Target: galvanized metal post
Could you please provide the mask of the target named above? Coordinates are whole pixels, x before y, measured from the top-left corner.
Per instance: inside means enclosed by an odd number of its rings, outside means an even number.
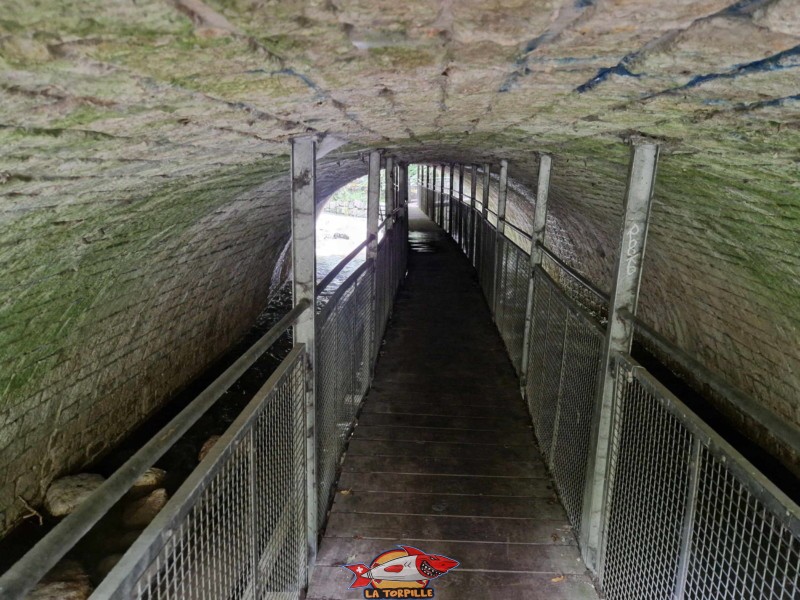
[[[466,235],[464,235],[465,225],[467,221],[467,212],[464,205],[464,166],[462,163],[458,163],[458,240],[464,252],[468,252],[467,248]]]
[[[483,201],[482,212],[484,220],[488,220],[489,196],[491,173],[491,165],[485,162],[484,167],[483,190]]]
[[[610,304],[606,336],[601,357],[600,374],[594,412],[587,465],[581,532],[581,544],[584,560],[589,567],[596,570],[599,565],[598,558],[603,541],[606,507],[615,391],[617,383],[613,357],[616,352],[630,353],[635,325],[631,317],[636,312],[659,150],[654,143],[633,146],[629,172],[623,219]]]
[[[292,139],[291,159],[292,255],[293,299],[294,306],[303,301],[310,302],[310,306],[298,319],[294,328],[294,344],[305,344],[306,361],[305,372],[306,471],[307,481],[306,493],[307,507],[307,578],[310,583],[316,557],[318,529],[317,510],[316,436],[315,357],[316,352],[315,331],[316,257],[315,249],[316,214],[316,140],[312,135]]]
[[[394,164],[393,157],[387,156],[385,160],[385,179],[384,202],[384,209],[387,220],[385,229],[387,234],[393,227],[393,219],[389,218],[394,210],[394,183],[395,177],[393,168]]]
[[[469,230],[470,250],[469,257],[471,263],[475,264],[477,240],[477,235],[476,231],[477,227],[476,205],[478,165],[472,163],[471,167],[470,186],[470,195],[471,199],[470,206],[471,207],[470,214]],[[462,174],[462,187],[463,185],[463,172]]]
[[[432,177],[431,181],[432,199],[432,204],[433,204],[430,217],[433,222],[437,224],[438,214],[438,208],[436,200],[436,194],[437,196],[436,188],[438,168],[434,164],[432,167]]]
[[[454,211],[454,202],[453,198],[454,192],[454,172],[455,164],[450,162],[449,177],[449,186],[448,213],[449,229],[452,237],[453,231],[456,226],[457,215],[457,211]]]
[[[401,162],[398,169],[399,175],[398,202],[401,209],[400,215],[402,231],[401,246],[400,250],[401,254],[400,271],[400,278],[404,277],[407,269],[408,253],[409,219],[409,211],[408,207],[409,199],[409,170],[408,163]]]
[[[689,466],[689,481],[683,518],[682,531],[679,555],[679,560],[674,587],[673,596],[676,600],[682,600],[685,596],[685,591],[691,553],[691,547],[698,493],[701,457],[701,443],[697,437],[693,435],[691,455]]]
[[[506,204],[507,196],[508,162],[504,158],[501,162],[501,168],[499,181],[498,204],[496,233],[495,254],[495,266],[492,311],[493,317],[497,315],[500,293],[500,284],[502,272],[505,223]]]
[[[444,228],[444,212],[445,204],[444,200],[445,180],[445,165],[443,164],[440,166],[441,170],[439,182],[439,219],[438,223],[440,227]]]
[[[551,156],[542,153],[539,163],[538,183],[534,213],[530,260],[530,270],[528,286],[525,322],[523,336],[523,349],[521,362],[520,383],[523,395],[525,395],[529,357],[529,351],[532,333],[534,286],[534,280],[536,268],[541,265],[543,253],[540,245],[544,245],[546,226],[547,206],[551,166]]]
[[[373,272],[370,304],[372,311],[373,320],[369,340],[370,353],[369,380],[371,385],[374,374],[375,358],[377,354],[377,339],[379,327],[379,319],[377,303],[377,281],[376,264],[378,244],[378,239],[380,187],[381,151],[370,151],[369,158],[367,212],[367,235],[370,240],[367,247],[366,258],[371,264],[371,268]]]
[[[399,207],[406,207],[408,203],[409,193],[409,186],[408,163],[402,162],[398,165],[399,178],[398,193],[398,201]]]

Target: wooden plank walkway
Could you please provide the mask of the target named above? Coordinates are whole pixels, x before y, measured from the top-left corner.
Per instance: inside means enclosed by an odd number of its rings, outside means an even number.
[[[347,451],[308,597],[315,600],[364,598],[363,589],[348,589],[354,576],[341,565],[371,562],[374,557],[401,544],[458,560],[461,565],[431,582],[437,599],[591,599],[598,598],[580,556],[574,537],[535,444],[530,421],[518,391],[518,382],[468,261],[442,231],[412,206],[412,249],[407,280],[399,294],[372,386]]]

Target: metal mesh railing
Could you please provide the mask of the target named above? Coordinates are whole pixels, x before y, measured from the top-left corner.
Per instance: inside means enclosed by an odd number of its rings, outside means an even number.
[[[373,354],[373,313],[371,302],[375,278],[372,261],[367,261],[337,291],[337,297],[333,298],[317,317],[317,369],[316,398],[318,507],[317,519],[320,525],[324,522],[336,477],[338,464],[357,412],[368,386]]]
[[[483,219],[480,223],[481,230],[479,251],[476,258],[476,262],[478,266],[478,274],[480,283],[486,298],[489,303],[493,303],[494,291],[495,266],[497,230],[487,221]]]
[[[559,286],[541,269],[534,270],[533,304],[526,386],[526,396],[536,435],[554,479],[571,524],[576,531],[580,531],[582,517],[586,467],[589,449],[595,397],[604,332],[590,316],[572,303]]]
[[[401,211],[385,220],[385,233],[377,246],[376,258],[361,265],[336,291],[317,317],[317,378],[316,382],[317,432],[317,471],[318,489],[317,522],[322,526],[333,495],[339,462],[370,380],[370,376],[391,312],[395,295],[405,274],[407,261],[407,237],[408,225],[406,215]]]
[[[209,468],[196,470],[180,488],[93,595],[99,598],[173,599],[264,598],[298,598],[305,583],[306,559],[305,459],[304,376],[305,347],[299,344],[293,350],[203,461]]]
[[[605,542],[600,577],[609,599],[646,598],[738,599],[745,598],[786,600],[800,596],[800,510],[734,450],[628,356],[616,356],[617,384]]]
[[[527,300],[530,269],[530,256],[509,240],[503,239],[502,250],[500,287],[497,293],[497,307],[496,322],[499,330],[505,342],[511,359],[518,374],[521,370]]]
[[[597,573],[608,599],[755,599],[784,600],[800,598],[800,509],[628,355],[614,356],[617,385],[613,401],[611,447]],[[604,344],[607,297],[547,250],[544,265],[534,268],[533,275],[525,395],[537,439],[573,529],[579,533],[584,526],[584,498]],[[489,305],[496,309],[495,321],[516,368],[521,364],[528,293],[529,255],[505,236],[498,246],[495,219],[476,213],[474,264]],[[447,229],[465,252],[463,218],[455,208],[456,222]]]

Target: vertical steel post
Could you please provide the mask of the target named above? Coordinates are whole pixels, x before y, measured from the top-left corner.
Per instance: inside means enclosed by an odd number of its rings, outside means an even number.
[[[445,182],[445,166],[443,163],[440,167],[441,170],[439,182],[439,197],[440,201],[439,206],[439,223],[440,227],[444,228],[444,212],[445,204],[444,200]]]
[[[493,317],[497,315],[500,293],[500,285],[502,270],[504,239],[507,192],[508,168],[508,162],[504,158],[501,162],[501,168],[499,181],[498,204],[496,233],[495,254],[495,265],[492,310]]]
[[[689,565],[689,561],[691,557],[691,547],[698,493],[701,457],[701,443],[697,437],[693,435],[691,455],[689,466],[689,482],[684,513],[678,566],[673,596],[677,600],[683,600],[685,596],[685,591]]]
[[[294,344],[305,344],[306,361],[305,370],[306,475],[307,479],[306,493],[307,507],[307,578],[310,582],[316,557],[318,532],[317,509],[316,435],[315,360],[316,351],[315,334],[316,256],[315,252],[316,174],[316,139],[310,135],[292,139],[291,160],[292,255],[293,301],[295,305],[304,300],[310,301],[310,306],[297,321],[294,327]]]
[[[409,193],[409,174],[408,163],[402,162],[398,164],[399,169],[398,202],[399,207],[406,207],[408,203]]]
[[[600,375],[595,405],[587,466],[581,533],[582,554],[587,565],[595,571],[599,565],[598,558],[603,540],[606,511],[606,495],[613,420],[615,390],[617,386],[614,353],[630,353],[634,330],[633,320],[625,315],[635,315],[638,298],[659,150],[653,143],[633,146],[628,178],[623,223],[621,231],[610,303],[607,329],[601,358]]]
[[[407,268],[408,252],[409,216],[408,208],[409,196],[409,172],[408,163],[402,162],[399,166],[399,187],[398,192],[399,198],[398,202],[402,210],[400,216],[402,229],[401,250],[401,270],[400,277],[404,276]]]
[[[467,212],[464,205],[464,163],[458,163],[458,240],[465,253],[469,252],[467,249],[466,235],[464,235],[465,226],[467,221]]]
[[[469,256],[470,260],[474,265],[476,264],[477,228],[477,217],[476,212],[477,196],[477,185],[478,165],[472,163],[471,167],[470,186],[470,195],[471,199],[470,206],[471,207],[470,214],[469,232],[470,248],[470,252]]]
[[[454,172],[455,164],[450,162],[449,169],[449,178],[448,221],[451,237],[453,237],[453,231],[456,226],[455,222],[457,218],[454,209],[454,203],[453,199],[454,191]]]
[[[488,220],[489,199],[489,195],[491,174],[491,165],[485,162],[484,167],[483,190],[483,202],[482,211],[484,220]]]
[[[393,157],[387,156],[385,160],[385,179],[384,202],[384,209],[386,218],[388,219],[385,230],[386,234],[393,228],[393,219],[389,218],[394,208],[394,164]]]
[[[432,177],[431,182],[432,195],[432,204],[433,204],[430,217],[433,222],[437,224],[438,214],[438,208],[436,200],[436,194],[437,196],[436,188],[438,168],[434,165],[432,168]]]
[[[369,368],[370,375],[369,380],[371,385],[374,374],[375,359],[377,355],[378,335],[380,318],[378,313],[377,298],[377,285],[378,279],[377,270],[377,261],[379,214],[381,155],[380,151],[370,151],[369,158],[367,213],[367,237],[373,236],[367,246],[366,259],[372,264],[371,269],[373,273],[370,305],[372,309],[373,321],[370,336],[370,364]]]
[[[530,271],[529,275],[525,321],[523,337],[523,348],[521,364],[520,381],[521,388],[524,396],[526,387],[530,345],[532,332],[533,318],[534,280],[537,267],[541,265],[543,252],[540,246],[544,244],[546,227],[547,206],[551,166],[551,156],[542,153],[539,162],[538,182],[534,212],[530,260]]]

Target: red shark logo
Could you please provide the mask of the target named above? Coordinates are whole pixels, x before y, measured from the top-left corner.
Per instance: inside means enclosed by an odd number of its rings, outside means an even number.
[[[371,566],[360,564],[345,565],[342,567],[352,572],[355,577],[350,586],[351,589],[371,586],[378,588],[382,582],[408,582],[408,587],[418,588],[427,586],[428,582],[441,576],[460,565],[459,562],[448,557],[434,554],[427,554],[416,548],[400,545],[401,551],[395,550],[384,552],[373,560]]]

